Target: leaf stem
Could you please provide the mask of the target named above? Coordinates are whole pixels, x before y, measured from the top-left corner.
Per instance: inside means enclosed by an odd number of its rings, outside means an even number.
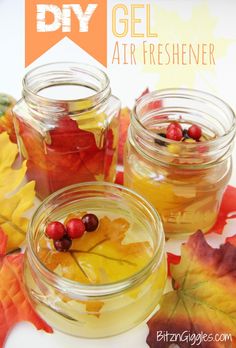
[[[114,261],[128,264],[129,265],[136,267],[137,265],[137,264],[127,260],[123,259],[119,259],[110,257],[100,253],[90,251],[90,249],[87,251],[76,249],[70,249],[69,252],[71,255],[73,259],[74,259],[78,266],[87,278],[89,277],[87,275],[81,266],[78,262],[77,258],[75,257],[74,253],[80,253],[89,254],[102,257],[112,261]],[[41,249],[45,249],[47,248],[43,248]],[[46,259],[48,256],[47,254]]]
[[[112,261],[114,261],[128,264],[132,266],[137,266],[136,264],[132,262],[127,260],[114,258],[107,256],[103,254],[98,253],[89,251],[86,251],[73,249],[69,251],[75,253],[80,253],[91,254],[93,255],[102,257]]]
[[[88,280],[89,280],[89,277],[88,276],[82,267],[77,259],[74,254],[74,251],[72,250],[68,251],[70,252],[70,254],[74,260],[81,271]]]
[[[96,248],[98,246],[104,243],[105,242],[111,240],[108,238],[106,238],[102,240],[97,243],[93,246],[87,250],[89,252]]]

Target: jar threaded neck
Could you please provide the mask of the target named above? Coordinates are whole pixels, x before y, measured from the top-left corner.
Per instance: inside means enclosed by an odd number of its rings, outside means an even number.
[[[154,161],[159,161],[168,164],[198,167],[204,165],[212,164],[228,157],[232,151],[236,128],[236,119],[233,110],[224,102],[220,99],[210,94],[196,90],[188,89],[169,89],[149,93],[138,100],[134,108],[132,115],[132,120],[129,133],[130,139],[134,144],[137,150]],[[178,121],[185,125],[197,124],[200,125],[204,132],[210,136],[208,141],[192,143],[178,142],[161,137],[157,130],[173,121]],[[171,145],[178,145],[178,151],[169,151]]]

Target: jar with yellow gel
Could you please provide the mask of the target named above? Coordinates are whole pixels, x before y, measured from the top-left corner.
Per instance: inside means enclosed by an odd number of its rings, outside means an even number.
[[[231,176],[232,166],[232,160],[231,155],[236,125],[234,112],[226,103],[214,96],[200,91],[184,89],[174,89],[152,92],[139,99],[134,109],[126,147],[124,162],[124,181],[126,186],[141,194],[154,205],[161,216],[164,226],[164,230],[167,237],[181,237],[192,234],[199,228],[205,233],[215,225],[223,194]],[[183,129],[187,129],[193,125],[199,126],[202,131],[202,137],[197,142],[190,138],[183,141],[175,141],[162,136],[164,131],[171,122],[177,122]]]
[[[72,335],[91,338],[111,336],[127,330],[142,322],[157,306],[164,288],[167,274],[166,267],[166,258],[164,248],[164,235],[160,218],[156,211],[145,199],[133,192],[121,186],[101,182],[75,185],[57,192],[46,199],[34,214],[28,231],[24,273],[26,288],[37,312],[54,328]],[[92,232],[86,232],[79,238],[73,240],[69,250],[58,251],[55,245],[45,232],[49,223],[57,220],[65,225],[72,218],[78,218],[87,213],[93,214],[98,217],[99,223],[97,228]]]

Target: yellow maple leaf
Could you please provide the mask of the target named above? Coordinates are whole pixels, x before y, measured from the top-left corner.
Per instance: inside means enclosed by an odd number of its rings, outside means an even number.
[[[148,241],[139,240],[127,243],[124,240],[130,228],[130,224],[126,219],[120,218],[116,218],[112,220],[106,216],[100,219],[99,227],[92,233],[85,233],[81,238],[73,240],[71,249],[67,252],[62,253],[56,251],[52,241],[43,234],[40,240],[38,248],[38,257],[46,267],[58,275],[83,284],[107,284],[126,279],[141,270],[150,260],[153,254],[153,249]],[[81,305],[85,306],[87,313],[99,317],[104,303],[101,301],[78,301],[72,300],[63,295],[62,300],[58,305],[65,314],[76,318],[79,312],[84,310]],[[68,216],[64,223],[70,219],[75,217],[80,218],[85,213],[79,212],[76,214],[72,214]],[[136,298],[138,289],[133,289],[129,296]],[[68,304],[74,308],[69,307],[68,312]]]
[[[0,199],[10,192],[17,188],[22,181],[25,175],[26,171],[26,162],[23,162],[21,168],[13,170],[12,166],[15,160],[18,153],[18,150],[16,145],[10,142],[8,134],[5,132],[0,135],[0,150],[1,148],[0,155]]]
[[[130,226],[129,222],[122,218],[112,220],[105,216],[101,220],[98,229],[93,233],[86,233],[79,239],[73,240],[72,247],[68,253],[56,252],[52,242],[47,240],[44,234],[40,242],[39,257],[41,260],[50,270],[59,272],[64,277],[84,283],[98,284],[101,283],[109,283],[125,279],[139,271],[151,258],[153,251],[148,241],[133,242],[125,244],[124,239],[128,231]],[[61,267],[58,269],[58,264]]]
[[[18,191],[13,193],[22,182],[26,172],[26,162],[23,162],[22,166],[18,169],[13,168],[18,153],[17,146],[9,141],[9,137],[6,132],[5,133],[0,134],[0,212],[0,226],[4,232],[8,237],[7,251],[17,248],[24,241],[28,223],[28,219],[24,215],[27,210],[32,207],[35,196],[34,186],[35,186],[34,182],[27,183],[26,185],[21,187]]]

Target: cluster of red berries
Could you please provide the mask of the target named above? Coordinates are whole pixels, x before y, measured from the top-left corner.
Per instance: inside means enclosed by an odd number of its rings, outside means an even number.
[[[201,138],[202,134],[202,132],[201,128],[197,125],[193,125],[188,129],[183,129],[180,123],[173,121],[168,126],[165,134],[162,133],[158,135],[160,135],[168,139],[176,141],[180,141],[183,139],[193,139],[197,141]]]
[[[167,128],[166,137],[168,139],[178,141],[182,140],[184,138],[191,138],[197,141],[201,138],[202,134],[202,132],[201,128],[197,125],[193,125],[187,130],[183,130],[181,125],[178,122],[174,121],[175,122],[171,122]]]
[[[72,244],[73,239],[81,238],[85,232],[92,232],[96,230],[98,226],[99,221],[96,215],[92,214],[86,214],[81,219],[77,218],[73,218],[68,221],[65,226],[63,223],[56,221],[50,222],[46,227],[45,233],[47,237],[53,240],[54,246],[57,251],[64,252],[69,250]]]

